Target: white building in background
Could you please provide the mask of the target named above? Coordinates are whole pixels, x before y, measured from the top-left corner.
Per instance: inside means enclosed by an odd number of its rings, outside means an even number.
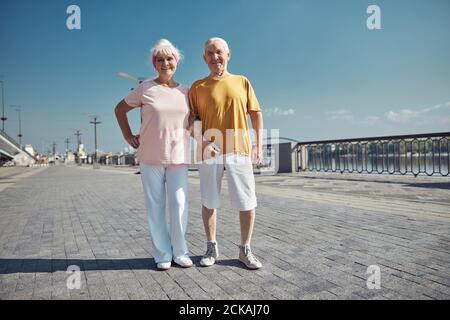
[[[24,148],[24,150],[30,154],[30,155],[34,156],[36,155],[36,151],[35,153],[33,146],[30,144],[26,144]]]
[[[27,166],[31,165],[35,163],[35,160],[28,155],[28,154],[24,152],[20,152],[19,154],[15,155],[13,159],[16,165],[19,166]]]
[[[16,165],[19,166],[28,166],[32,165],[36,163],[34,156],[35,156],[35,152],[31,144],[26,144],[22,151],[15,155],[13,159]]]
[[[67,164],[71,164],[75,163],[75,156],[71,151],[67,151],[66,153],[65,162]]]
[[[88,159],[87,152],[84,147],[84,145],[82,140],[80,137],[80,141],[77,152],[76,153],[76,158],[77,158],[79,163],[87,163]]]

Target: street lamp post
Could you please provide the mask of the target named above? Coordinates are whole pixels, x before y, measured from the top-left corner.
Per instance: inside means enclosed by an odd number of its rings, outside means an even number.
[[[69,147],[70,139],[67,137],[64,141],[66,144],[66,152],[64,158],[64,162],[67,164],[69,160]]]
[[[96,131],[97,124],[98,124],[102,123],[98,121],[97,122],[98,116],[92,116],[93,120],[94,121],[90,121],[91,124],[94,124],[94,128],[95,144],[95,157],[93,163],[95,169],[97,162],[98,151],[97,153],[97,129]]]
[[[76,162],[81,166],[82,164],[80,152],[80,137],[82,134],[80,130],[76,129],[71,129],[75,131],[74,135],[77,137],[77,142],[76,155],[75,162]]]
[[[10,107],[15,108],[15,109],[18,113],[19,117],[19,135],[18,133],[19,140],[19,144],[22,149],[22,141],[21,124],[21,106],[19,105],[10,105]]]
[[[52,143],[53,159],[55,166],[56,164],[56,144],[57,146],[56,142],[54,142]]]
[[[42,155],[49,157],[50,153],[49,147],[50,145],[50,141],[42,138],[40,139],[41,143],[41,151]]]
[[[78,152],[80,144],[80,137],[82,134],[80,130],[74,130],[77,132],[74,134],[77,138],[77,152]]]
[[[5,125],[5,121],[8,119],[5,117],[4,110],[4,81],[2,80],[0,80],[0,82],[2,85],[2,118],[1,116],[2,124],[2,129],[3,133],[5,131],[4,127]]]

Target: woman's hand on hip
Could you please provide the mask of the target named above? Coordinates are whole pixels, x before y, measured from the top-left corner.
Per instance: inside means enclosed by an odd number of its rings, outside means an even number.
[[[139,147],[140,143],[139,138],[141,136],[137,135],[133,135],[129,137],[127,137],[125,138],[129,145],[130,145],[135,149],[137,149]]]

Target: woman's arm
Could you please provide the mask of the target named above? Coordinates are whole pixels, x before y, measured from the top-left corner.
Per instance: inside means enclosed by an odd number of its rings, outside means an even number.
[[[131,128],[130,128],[128,120],[126,113],[133,109],[134,108],[130,106],[123,100],[121,100],[117,105],[115,108],[115,114],[120,128],[125,139],[133,148],[137,149],[139,146],[139,135],[136,136],[132,134]]]

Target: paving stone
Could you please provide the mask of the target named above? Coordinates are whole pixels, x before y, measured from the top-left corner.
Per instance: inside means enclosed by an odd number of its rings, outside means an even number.
[[[206,247],[201,214],[198,172],[189,172],[190,217],[187,238],[195,266],[187,269],[174,267],[164,272],[157,271],[154,263],[140,177],[134,174],[135,169],[77,167],[60,165],[51,167],[20,179],[0,191],[0,299],[195,299],[243,299],[247,300],[268,299],[433,299],[448,300],[450,296],[450,213],[448,209],[450,177],[407,177],[319,174],[285,174],[277,176],[256,176],[258,206],[252,245],[253,251],[265,265],[258,271],[247,270],[238,260],[239,226],[238,214],[229,206],[227,184],[224,179],[222,206],[219,210],[217,236],[221,255],[215,267],[203,268],[198,265]],[[370,265],[380,266],[381,290],[369,290],[366,283],[369,276],[366,272]],[[67,278],[72,275],[66,272],[69,264],[80,267],[81,289],[67,290]]]

